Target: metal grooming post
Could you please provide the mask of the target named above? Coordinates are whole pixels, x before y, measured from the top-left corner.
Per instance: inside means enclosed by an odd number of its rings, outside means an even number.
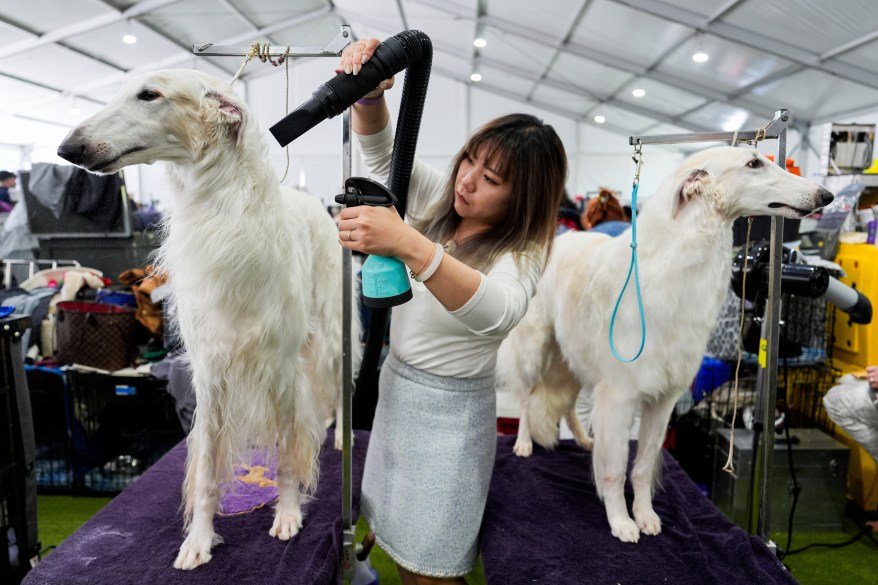
[[[352,306],[352,253],[343,247],[342,251],[343,305],[343,363],[342,390],[343,394],[342,421],[343,442],[342,463],[342,509],[343,551],[341,563],[343,583],[350,583],[354,575],[356,547],[352,511],[352,410],[353,376],[351,322],[353,317]],[[342,25],[340,33],[324,47],[311,46],[297,47],[269,47],[262,56],[276,58],[286,55],[290,57],[339,57],[344,49],[352,42],[352,31],[350,25]],[[346,110],[342,117],[342,188],[351,175],[352,163],[350,111]],[[230,56],[247,57],[250,53],[250,47],[213,45],[211,42],[199,45],[193,45],[192,50],[195,55],[208,56]]]
[[[760,537],[775,554],[777,545],[771,541],[769,527],[771,466],[774,447],[774,426],[777,385],[777,364],[779,337],[781,269],[782,265],[783,217],[771,216],[769,279],[766,313],[762,326],[757,375],[758,405],[753,427],[761,437],[761,443],[754,453],[756,460],[753,488],[749,498],[749,530]],[[785,169],[786,151],[786,133],[791,117],[788,109],[782,109],[775,112],[775,116],[764,128],[753,131],[680,134],[630,137],[629,144],[672,144],[721,141],[726,142],[777,139],[776,163]]]

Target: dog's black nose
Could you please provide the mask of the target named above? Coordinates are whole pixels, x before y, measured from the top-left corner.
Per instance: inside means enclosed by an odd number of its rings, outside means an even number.
[[[78,164],[82,162],[85,150],[84,144],[78,143],[80,144],[64,142],[59,147],[57,151],[58,156],[74,164]]]
[[[828,205],[830,203],[834,200],[834,195],[829,191],[821,187],[817,194],[821,202],[822,206]]]

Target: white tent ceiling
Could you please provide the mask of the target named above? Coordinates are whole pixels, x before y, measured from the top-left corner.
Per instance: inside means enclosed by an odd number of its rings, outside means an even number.
[[[592,125],[597,114],[606,118],[603,127],[629,136],[760,127],[779,108],[789,108],[799,128],[878,110],[878,11],[873,0],[518,0],[30,0],[0,2],[0,143],[26,143],[28,124],[70,127],[105,103],[129,73],[172,67],[198,68],[229,79],[241,64],[242,58],[193,56],[193,43],[239,44],[243,52],[255,40],[281,46],[324,46],[339,33],[341,24],[351,24],[355,37],[373,36],[385,38],[406,29],[423,30],[434,44],[433,74],[469,83],[471,73],[481,73],[480,89]],[[241,77],[264,75],[272,68],[248,66]],[[695,63],[690,56],[699,49],[711,55],[707,62]],[[137,44],[123,44],[121,38],[128,31],[138,38]],[[484,48],[473,47],[477,36],[488,41]],[[633,97],[633,89],[646,90],[643,97]],[[74,105],[82,114],[70,115]]]

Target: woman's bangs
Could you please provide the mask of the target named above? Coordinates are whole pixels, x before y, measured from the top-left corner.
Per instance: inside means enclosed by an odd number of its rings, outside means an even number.
[[[477,157],[485,161],[486,166],[495,172],[505,181],[510,178],[510,168],[512,164],[506,148],[502,146],[501,141],[496,138],[490,137],[482,137],[472,142],[469,149],[468,154],[473,157]]]

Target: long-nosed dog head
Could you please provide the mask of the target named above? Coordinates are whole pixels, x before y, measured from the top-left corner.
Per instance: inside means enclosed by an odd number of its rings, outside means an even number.
[[[674,218],[678,217],[689,204],[700,201],[714,208],[724,217],[730,219],[747,215],[777,215],[797,219],[804,217],[831,202],[834,196],[823,187],[811,181],[790,173],[752,149],[723,146],[704,150],[691,156],[682,163],[674,177],[674,200],[672,214]]]
[[[143,74],[128,81],[121,90],[102,110],[85,120],[70,132],[58,148],[58,155],[74,164],[99,174],[111,174],[128,165],[166,161],[182,164],[198,163],[212,149],[236,149],[250,115],[246,107],[229,85],[202,72],[191,70],[167,70]]]

